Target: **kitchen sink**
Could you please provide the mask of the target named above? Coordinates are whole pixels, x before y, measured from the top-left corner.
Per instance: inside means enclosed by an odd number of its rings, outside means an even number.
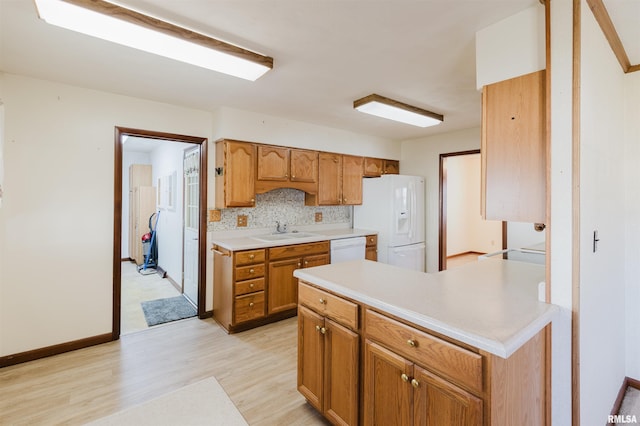
[[[254,239],[265,242],[281,241],[286,240],[305,238],[318,236],[318,234],[302,232],[290,232],[286,233],[279,233],[260,235],[252,237]]]

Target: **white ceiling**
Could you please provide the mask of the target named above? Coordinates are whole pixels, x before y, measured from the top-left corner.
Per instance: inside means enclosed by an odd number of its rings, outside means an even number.
[[[0,0],[0,70],[116,93],[207,110],[225,106],[393,139],[406,139],[475,126],[480,124],[480,94],[475,87],[475,32],[533,5],[539,0],[177,0],[122,0],[124,5],[274,58],[274,69],[255,82],[249,82],[113,44],[49,25],[37,18],[33,0]],[[445,123],[432,128],[424,129],[392,122],[357,112],[352,107],[353,100],[375,93],[445,115]]]
[[[640,64],[640,0],[602,0],[607,10],[632,65]]]

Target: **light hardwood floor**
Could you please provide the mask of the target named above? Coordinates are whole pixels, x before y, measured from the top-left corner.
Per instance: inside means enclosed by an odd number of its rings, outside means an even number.
[[[462,253],[464,254],[455,255],[447,257],[446,262],[446,269],[451,269],[469,263],[478,261],[477,257],[485,253],[472,252]]]
[[[121,270],[121,335],[150,328],[148,327],[142,308],[141,302],[165,298],[175,297],[181,294],[168,279],[162,278],[156,273],[147,275],[143,275],[138,272],[136,264],[132,262],[127,261],[122,263]]]
[[[120,340],[44,359],[0,369],[0,425],[78,425],[141,403],[211,376],[215,377],[250,425],[328,425],[296,390],[297,319],[293,318],[233,335],[227,335],[212,319],[204,320],[193,318],[122,336]]]

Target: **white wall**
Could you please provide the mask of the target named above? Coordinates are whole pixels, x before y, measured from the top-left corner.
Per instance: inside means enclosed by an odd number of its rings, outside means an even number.
[[[446,157],[447,182],[447,256],[468,252],[489,253],[502,249],[502,221],[487,221],[482,219],[480,208],[481,204],[481,173],[480,154]]]
[[[624,136],[625,142],[625,160],[626,216],[626,251],[625,255],[626,297],[626,375],[636,379],[640,379],[640,311],[638,307],[640,303],[640,189],[637,184],[640,180],[640,122],[638,118],[640,114],[640,72],[636,72],[625,75],[625,108],[624,112],[625,130]]]
[[[330,128],[308,123],[294,121],[272,116],[229,108],[219,108],[215,114],[215,138],[228,138],[268,144],[288,146],[357,155],[393,159],[400,159],[400,144],[383,138],[358,134],[338,129]]]
[[[538,4],[481,30],[476,33],[476,80],[477,88],[480,89],[485,85],[538,71],[546,68],[545,53],[545,18],[543,5]]]
[[[158,141],[157,146],[151,153],[152,175],[152,183],[158,189],[158,179],[164,176],[175,174],[176,182],[173,208],[160,208],[160,215],[157,225],[158,251],[158,263],[176,283],[182,284],[183,261],[183,220],[184,214],[183,195],[184,191],[183,184],[183,161],[184,151],[195,146],[191,144],[174,142]]]
[[[625,375],[625,267],[625,177],[623,165],[624,151],[624,75],[611,49],[586,2],[582,0],[582,13],[580,109],[581,168],[580,173],[580,408],[581,424],[604,424],[607,419]],[[600,241],[596,253],[592,251],[593,230],[598,230]]]
[[[480,128],[473,128],[412,140],[406,140],[402,142],[402,153],[400,161],[401,174],[425,176],[425,198],[426,206],[425,210],[426,230],[426,262],[427,272],[437,272],[439,256],[438,252],[439,242],[439,154],[480,149]]]
[[[121,250],[122,258],[131,257],[129,251],[129,171],[129,167],[134,164],[150,164],[150,155],[146,152],[123,151],[122,168],[123,172],[122,181],[122,233]]]
[[[6,109],[5,146],[5,192],[0,217],[0,355],[12,354],[112,332],[112,299],[114,126],[121,126],[211,138],[213,129],[211,113],[137,99],[4,73],[0,85],[0,94]]]

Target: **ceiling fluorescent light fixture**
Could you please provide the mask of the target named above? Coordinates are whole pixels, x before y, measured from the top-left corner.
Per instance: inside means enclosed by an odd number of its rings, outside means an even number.
[[[273,68],[273,58],[268,57],[143,14],[103,0],[35,0],[36,5],[40,18],[51,24],[165,57],[248,80],[254,81]]]
[[[361,112],[396,121],[420,127],[427,127],[439,124],[443,121],[444,117],[441,115],[397,101],[376,94],[372,94],[363,98],[354,101],[354,108]]]

